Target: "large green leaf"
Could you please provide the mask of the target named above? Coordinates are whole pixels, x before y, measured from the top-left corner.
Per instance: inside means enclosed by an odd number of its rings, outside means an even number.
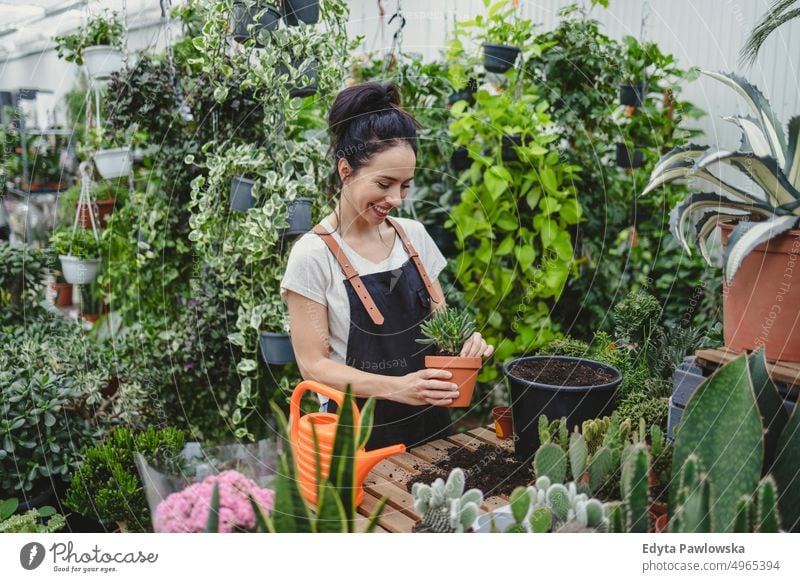
[[[320,492],[317,510],[317,518],[315,521],[315,531],[318,533],[348,533],[348,517],[342,504],[341,499],[333,485],[328,480],[324,480],[319,487]]]
[[[795,532],[800,531],[800,417],[799,408],[796,404],[778,441],[776,459],[772,473],[778,486],[779,495],[779,507],[783,526],[785,530]]]
[[[774,207],[793,203],[800,199],[800,193],[789,182],[775,159],[771,157],[758,157],[749,153],[739,152],[718,151],[709,154],[697,162],[697,169],[705,170],[713,164],[720,163],[728,165],[740,171],[757,184],[765,193],[767,202]]]
[[[704,70],[703,73],[725,84],[736,91],[739,95],[743,97],[758,121],[763,133],[768,141],[772,155],[777,161],[780,167],[784,167],[786,162],[785,155],[786,146],[781,126],[772,110],[768,101],[756,87],[740,77],[732,74],[724,74]]]
[[[695,454],[707,470],[712,487],[712,506],[714,527],[717,531],[728,532],[733,531],[737,512],[737,503],[742,495],[752,495],[759,481],[763,456],[762,425],[749,372],[747,356],[741,355],[717,371],[699,386],[687,404],[675,439],[672,475],[678,475],[690,455]],[[670,503],[674,508],[678,487],[673,487],[670,492]]]
[[[723,263],[725,280],[729,286],[733,278],[744,260],[751,251],[759,245],[776,237],[794,227],[800,219],[798,216],[777,216],[763,222],[738,222],[727,242],[725,250]]]
[[[353,518],[355,511],[355,478],[356,432],[354,412],[354,398],[349,384],[346,388],[342,404],[338,409],[337,428],[333,448],[329,475],[329,479],[340,498],[343,509],[348,520],[348,530],[352,532],[354,527]]]
[[[777,388],[771,379],[767,369],[764,346],[761,346],[749,356],[748,361],[749,369],[765,433],[764,437],[765,447],[764,463],[762,469],[762,474],[766,474],[774,462],[779,439],[787,423],[789,416]]]

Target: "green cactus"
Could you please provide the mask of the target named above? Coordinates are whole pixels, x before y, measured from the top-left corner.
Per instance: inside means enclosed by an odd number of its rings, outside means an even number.
[[[558,442],[566,454],[569,444],[569,432],[566,418],[562,417],[559,421],[558,428],[558,436],[559,434]]]
[[[602,528],[606,520],[605,510],[602,503],[596,499],[589,499],[585,501],[581,501],[576,504],[576,520],[585,528]]]
[[[558,521],[563,522],[567,521],[571,507],[568,490],[567,487],[560,483],[555,483],[547,490],[545,499],[547,504],[550,508],[554,516]]]
[[[651,450],[653,457],[656,458],[660,457],[665,447],[665,437],[663,431],[658,424],[651,426],[650,432]]]
[[[625,506],[627,526],[628,531],[635,533],[648,533],[649,486],[648,475],[650,464],[650,459],[646,446],[642,443],[627,446],[625,450],[621,486]]]
[[[512,525],[505,529],[505,533],[526,533],[527,531],[524,523],[530,508],[531,502],[531,497],[525,487],[517,487],[512,493],[510,500],[511,514],[516,522]]]
[[[623,508],[621,502],[610,502],[605,504],[606,510],[606,514],[608,515],[609,527],[609,531],[613,533],[625,533],[627,530],[625,526],[625,518]]]
[[[586,471],[589,455],[588,446],[586,441],[582,435],[578,432],[574,432],[570,435],[569,448],[569,453],[570,471],[574,480],[579,483]]]
[[[552,439],[552,433],[550,429],[550,423],[545,415],[540,415],[538,422],[538,429],[540,445],[544,445],[550,443]]]
[[[412,487],[412,494],[414,498],[414,508],[416,512],[422,515],[422,525],[417,529],[421,531],[430,531],[440,533],[460,533],[468,530],[479,514],[479,507],[483,500],[483,493],[476,489],[470,489],[464,494],[465,476],[460,467],[452,470],[446,482],[439,478],[431,485],[416,482]]]
[[[608,447],[601,446],[592,456],[588,466],[589,478],[589,487],[592,492],[596,491],[602,487],[604,483],[611,474],[613,470],[613,459],[611,451]]]
[[[776,533],[780,531],[780,523],[778,511],[778,496],[777,487],[772,476],[766,476],[759,484],[757,495],[756,513],[755,517],[756,531],[764,533]]]
[[[737,511],[734,529],[734,533],[750,533],[752,530],[752,500],[747,496],[743,496],[737,504]]]
[[[531,513],[530,522],[531,530],[535,533],[545,533],[551,530],[553,522],[553,517],[551,511],[545,506],[536,507]]]
[[[562,483],[566,480],[567,462],[566,455],[560,446],[553,443],[549,443],[540,447],[537,451],[534,458],[535,477],[546,476],[554,483]]]
[[[714,524],[711,508],[711,488],[708,476],[703,469],[700,461],[696,455],[689,455],[683,465],[680,477],[680,482],[669,528],[670,532],[679,533],[705,533],[715,531],[713,528]]]

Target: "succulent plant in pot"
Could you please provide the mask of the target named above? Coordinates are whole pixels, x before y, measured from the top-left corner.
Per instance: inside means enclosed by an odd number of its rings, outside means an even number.
[[[438,310],[429,319],[421,325],[421,331],[425,338],[416,340],[418,344],[435,346],[437,355],[426,355],[425,364],[427,368],[445,369],[452,373],[452,381],[458,384],[460,396],[450,404],[450,407],[468,407],[471,402],[478,372],[482,364],[482,357],[459,357],[463,344],[471,337],[476,328],[475,321],[467,311],[452,307]]]
[[[797,228],[800,217],[800,152],[797,145],[800,134],[800,117],[793,117],[788,123],[789,142],[763,94],[754,86],[737,76],[704,71],[707,75],[725,84],[741,96],[752,110],[753,116],[736,116],[725,118],[740,127],[744,139],[737,151],[715,150],[693,144],[674,149],[663,157],[653,170],[644,194],[675,180],[696,178],[713,186],[714,191],[691,194],[671,212],[672,235],[690,252],[687,231],[691,227],[701,254],[712,265],[707,243],[717,227],[722,229],[724,286],[723,305],[725,345],[737,351],[752,350],[763,343],[768,359],[800,361],[800,335],[795,332],[794,323],[800,315],[800,287],[786,284],[784,277],[800,249],[800,232]],[[738,172],[755,188],[742,189],[714,170],[719,167]]]

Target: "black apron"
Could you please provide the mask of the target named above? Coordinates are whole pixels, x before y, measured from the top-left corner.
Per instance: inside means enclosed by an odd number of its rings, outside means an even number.
[[[384,319],[381,325],[374,323],[349,280],[344,280],[348,295],[350,310],[350,322],[346,364],[359,370],[387,376],[402,376],[425,368],[424,357],[432,353],[432,346],[419,345],[415,340],[421,338],[420,326],[430,315],[431,299],[415,264],[409,259],[401,268],[359,277]],[[414,406],[380,398],[376,402],[372,434],[366,445],[367,451],[403,442],[408,448],[450,435],[452,430],[448,408],[436,406]],[[327,410],[334,413],[337,409],[337,404],[329,400]],[[364,405],[365,399],[357,399],[359,409]]]

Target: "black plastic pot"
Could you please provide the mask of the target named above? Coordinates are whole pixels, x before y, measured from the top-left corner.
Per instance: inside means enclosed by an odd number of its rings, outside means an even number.
[[[262,3],[258,3],[248,10],[248,5],[243,2],[235,1],[232,6],[231,19],[231,26],[234,40],[240,43],[252,38],[257,40],[259,35],[262,31],[271,31],[277,29],[281,16],[280,11],[271,6],[267,7],[257,23],[255,17],[264,7]],[[251,29],[251,25],[255,25]]]
[[[621,105],[626,106],[640,107],[644,101],[648,88],[648,84],[643,82],[644,83],[628,84],[622,84],[619,88],[619,100]]]
[[[298,87],[293,82],[289,81],[287,85],[290,97],[306,97],[316,93],[318,85],[318,64],[316,60],[312,59],[305,68],[300,79],[303,75],[309,79],[309,84]],[[286,65],[281,64],[278,69],[279,74],[284,74],[289,75],[289,69]],[[293,64],[294,68],[301,63],[299,61]]]
[[[319,0],[283,0],[284,19],[287,25],[292,26],[298,26],[300,20],[306,24],[314,24],[318,22],[319,18]]]
[[[253,207],[255,200],[252,194],[252,189],[255,181],[239,176],[231,179],[230,206],[232,210],[240,212],[245,212]]]
[[[483,45],[484,57],[484,68],[488,71],[496,73],[504,73],[513,66],[520,52],[519,48],[508,45],[486,43]]]
[[[260,348],[262,357],[267,364],[274,365],[281,365],[295,362],[295,357],[289,335],[267,332],[260,332]]]
[[[515,441],[515,454],[522,462],[529,462],[533,457],[540,444],[538,433],[538,419],[543,414],[550,420],[566,417],[568,429],[572,431],[574,426],[581,425],[584,421],[609,415],[615,407],[615,398],[616,390],[622,380],[622,374],[613,367],[589,359],[561,356],[531,356],[513,360],[504,364],[504,374],[508,380],[511,395],[515,435],[519,438]],[[517,363],[538,360],[565,361],[576,365],[580,364],[613,374],[616,378],[607,384],[592,386],[556,386],[536,383],[512,376],[510,372]]]
[[[454,171],[463,171],[470,168],[472,161],[469,157],[467,147],[459,147],[454,150],[451,156],[450,164]]]
[[[455,104],[458,100],[466,100],[470,106],[475,104],[475,95],[478,87],[476,79],[470,79],[467,84],[466,87],[459,91],[452,93],[448,98],[448,104],[451,105]]]
[[[624,143],[616,143],[616,162],[619,167],[626,168],[637,168],[642,166],[644,162],[644,156],[643,151],[634,149],[633,154],[633,158],[631,159],[630,151]]]
[[[312,223],[312,200],[309,198],[300,198],[289,204],[288,215],[289,227],[281,231],[281,236],[286,237],[306,233],[311,229]]]
[[[426,229],[433,240],[439,249],[445,257],[454,257],[458,252],[456,245],[456,237],[454,233],[440,224],[436,224]]]
[[[513,135],[502,135],[502,147],[501,156],[503,161],[510,162],[519,161],[519,157],[517,153],[514,149],[515,146],[523,146],[522,134],[515,134]]]

